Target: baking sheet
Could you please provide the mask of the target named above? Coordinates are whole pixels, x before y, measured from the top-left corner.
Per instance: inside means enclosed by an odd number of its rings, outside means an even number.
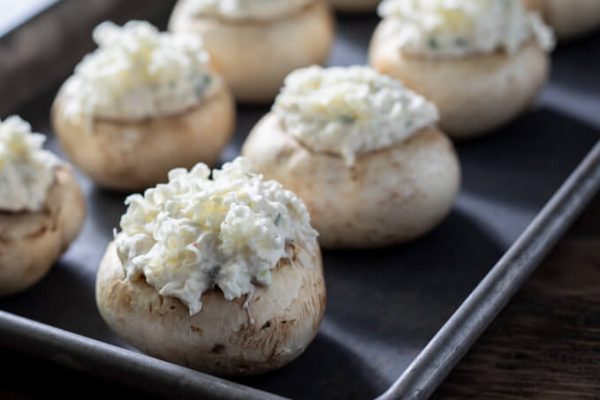
[[[457,144],[463,170],[463,187],[450,217],[428,236],[409,244],[371,251],[324,251],[328,298],[327,313],[316,340],[300,358],[281,370],[259,377],[240,379],[235,382],[283,396],[297,398],[373,398],[388,390],[424,349],[427,344],[519,237],[598,141],[600,130],[600,81],[597,77],[600,55],[600,35],[561,47],[555,54],[552,80],[534,107],[524,116],[489,137]],[[42,282],[24,294],[0,301],[0,310],[84,336],[67,335],[59,331],[48,331],[42,326],[0,313],[0,342],[65,362],[70,356],[75,367],[106,375],[100,368],[100,358],[110,365],[129,361],[139,374],[110,376],[147,389],[176,386],[181,391],[168,393],[236,396],[252,394],[183,368],[155,361],[104,344],[129,348],[110,332],[97,313],[94,300],[94,277],[100,258],[124,209],[123,196],[98,189],[82,176],[78,176],[88,199],[88,217],[81,236]],[[339,19],[337,39],[330,64],[345,65],[365,63],[368,42],[377,20],[374,16],[344,17]],[[237,134],[223,155],[223,161],[235,157],[249,129],[267,111],[266,107],[242,107],[239,111]],[[31,121],[35,129],[52,135],[48,123],[51,93],[26,107],[15,111]],[[404,386],[390,395],[415,395],[414,387]],[[157,376],[159,372],[167,377],[151,384],[140,377]],[[12,332],[24,332],[22,340],[6,336]],[[51,137],[49,147],[61,152]],[[432,391],[438,381],[434,380],[425,389]],[[592,160],[591,170],[597,169],[596,160]],[[549,214],[546,223],[558,217]]]

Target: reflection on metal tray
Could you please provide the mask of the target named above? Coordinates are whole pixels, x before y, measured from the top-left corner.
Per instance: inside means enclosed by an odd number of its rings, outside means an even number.
[[[156,394],[236,398],[264,398],[267,393],[251,390],[242,385],[292,398],[372,398],[385,393],[384,397],[427,397],[521,284],[600,185],[600,112],[600,82],[596,74],[600,59],[600,36],[561,47],[554,56],[555,66],[551,82],[534,109],[491,136],[457,145],[464,173],[463,189],[450,217],[427,237],[406,245],[371,251],[330,251],[324,253],[329,303],[326,316],[316,340],[298,360],[278,371],[263,376],[240,379],[235,384],[126,350],[127,346],[110,332],[96,311],[94,299],[94,277],[100,258],[124,209],[122,195],[101,191],[80,175],[89,202],[89,216],[82,235],[45,280],[28,292],[0,302],[0,346],[9,346],[152,391]],[[366,64],[366,48],[377,19],[368,17],[340,17],[332,64]],[[236,138],[224,154],[224,159],[233,159],[251,126],[267,111],[267,107],[240,107]],[[19,110],[39,130],[50,132],[47,117],[51,97]],[[56,143],[50,139],[50,146],[58,151]]]

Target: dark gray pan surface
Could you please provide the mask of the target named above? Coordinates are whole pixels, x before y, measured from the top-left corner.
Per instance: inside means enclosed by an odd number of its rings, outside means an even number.
[[[460,196],[449,218],[428,236],[407,245],[372,251],[340,251],[324,253],[329,304],[319,335],[303,356],[284,369],[264,376],[239,380],[243,384],[293,398],[372,398],[387,390],[512,244],[600,138],[600,35],[559,48],[554,57],[555,64],[551,82],[534,108],[518,120],[489,137],[457,145],[462,164],[464,180]],[[0,309],[108,343],[124,346],[108,329],[97,313],[94,300],[94,277],[100,258],[124,209],[123,196],[98,189],[80,176],[88,198],[89,216],[81,236],[46,279],[26,294],[0,301]],[[338,37],[331,64],[365,63],[368,40],[377,20],[369,17],[345,17],[340,20]],[[267,108],[241,107],[235,141],[224,154],[224,160],[236,156],[247,132]],[[50,133],[47,111],[52,97],[47,96],[23,110],[14,110],[30,120],[36,130]],[[55,142],[50,139],[50,148],[59,151]]]

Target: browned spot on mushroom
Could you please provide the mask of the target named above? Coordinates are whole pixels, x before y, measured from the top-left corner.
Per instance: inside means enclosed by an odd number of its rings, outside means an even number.
[[[41,237],[48,231],[48,227],[46,226],[41,226],[40,229],[28,235],[28,239],[29,238],[33,239]]]
[[[268,359],[269,362],[272,362],[277,359],[279,344],[277,340],[272,345],[272,346]]]
[[[133,275],[130,277],[129,278],[132,282],[137,283],[148,285],[143,274],[138,274],[140,275]],[[122,278],[125,279],[125,276]]]
[[[127,311],[131,310],[133,308],[132,303],[132,297],[127,293],[125,293],[120,296],[118,296],[119,291],[117,287],[113,287],[111,291],[115,292],[116,293],[118,297],[115,298],[116,302],[120,304],[123,309]]]
[[[202,335],[203,333],[203,329],[201,327],[193,325],[190,326],[191,331],[197,334]],[[214,351],[214,346],[213,349]],[[224,349],[224,346],[223,347]]]
[[[350,169],[350,177],[351,181],[355,182],[360,180],[360,171],[354,166],[353,165]]]
[[[217,344],[214,345],[211,350],[211,353],[218,354],[222,354],[225,350],[225,346],[222,344],[217,343]]]
[[[264,325],[260,328],[264,330],[265,329],[267,329],[271,327],[271,325],[272,325],[270,320],[268,321],[264,324],[262,324]]]

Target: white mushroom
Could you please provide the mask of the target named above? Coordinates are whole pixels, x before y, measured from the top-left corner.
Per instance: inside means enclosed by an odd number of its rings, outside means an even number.
[[[470,137],[486,133],[512,120],[528,107],[546,82],[549,72],[549,59],[547,52],[553,45],[551,32],[542,23],[539,16],[525,10],[520,0],[485,0],[480,2],[468,0],[460,4],[465,8],[454,8],[444,0],[429,1],[427,6],[414,0],[385,0],[380,7],[380,13],[385,17],[378,27],[371,42],[370,53],[371,64],[379,71],[396,78],[437,105],[440,111],[440,128],[450,136],[456,138]]]
[[[533,42],[527,44],[516,53],[511,55],[499,52],[482,57],[475,57],[446,61],[436,61],[404,55],[380,37],[386,23],[395,23],[392,21],[384,21],[374,36],[370,62],[382,73],[401,79],[403,83],[437,104],[442,117],[440,124],[442,129],[454,138],[464,138],[483,134],[510,121],[527,109],[535,98],[547,80],[549,73],[549,60],[544,51]]]
[[[268,178],[277,180],[304,200],[311,214],[311,219],[320,236],[321,246],[364,248],[408,241],[424,234],[438,224],[449,212],[460,185],[460,168],[451,142],[434,126],[436,115],[435,108],[421,97],[404,89],[398,82],[362,67],[300,70],[290,75],[272,111],[255,126],[243,147],[242,154],[253,162],[254,167]]]
[[[169,26],[172,31],[177,32],[195,33],[201,37],[215,67],[225,78],[237,99],[244,102],[270,102],[276,95],[286,75],[294,69],[314,64],[322,64],[326,62],[333,42],[334,26],[332,15],[325,0],[252,0],[244,2],[220,2],[213,0],[180,0],[173,11]]]
[[[568,39],[588,33],[600,27],[600,2],[597,0],[524,0],[527,6],[542,13],[547,21],[554,30],[559,39]]]
[[[57,259],[68,247],[80,231],[85,215],[85,206],[82,193],[69,167],[60,163],[46,151],[41,150],[42,136],[29,133],[29,126],[17,118],[13,117],[0,124],[0,296],[10,295],[23,291],[36,283],[45,276]],[[6,132],[10,123],[23,128],[17,135],[22,137],[9,139]]]
[[[263,182],[262,177],[251,174],[244,160],[238,160],[213,173],[214,180],[209,179],[210,170],[201,164],[188,173],[180,170],[171,174],[169,183],[147,191],[144,196],[130,197],[128,210],[121,222],[122,230],[108,248],[98,271],[96,297],[100,313],[111,328],[137,348],[154,356],[206,372],[222,375],[242,375],[262,373],[285,365],[301,354],[315,336],[324,313],[326,298],[320,251],[305,208],[295,196],[274,182]]]
[[[69,158],[99,185],[118,190],[142,189],[165,180],[169,170],[175,167],[190,167],[199,161],[214,164],[233,133],[235,114],[235,108],[232,96],[221,78],[209,69],[206,56],[196,38],[180,37],[160,33],[148,23],[133,21],[120,28],[106,22],[95,29],[94,36],[100,47],[95,53],[85,58],[59,92],[52,108],[52,122],[62,147]]]

